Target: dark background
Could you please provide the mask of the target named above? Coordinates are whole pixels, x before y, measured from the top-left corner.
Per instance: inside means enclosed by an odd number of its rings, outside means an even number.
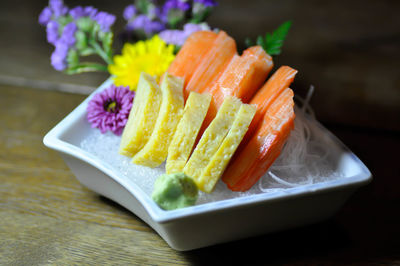
[[[344,263],[367,264],[400,264],[400,189],[400,165],[399,161],[400,139],[400,20],[399,15],[400,1],[356,0],[346,1],[288,0],[254,1],[221,1],[208,21],[212,27],[223,29],[237,40],[239,48],[243,48],[245,37],[255,38],[259,34],[271,31],[283,22],[291,19],[293,23],[281,55],[274,58],[275,66],[288,65],[300,71],[292,87],[299,96],[305,96],[310,84],[316,88],[311,104],[319,120],[345,143],[370,169],[374,178],[369,185],[360,189],[333,219],[320,224],[248,240],[240,241],[185,253],[182,257],[195,264],[208,264],[212,259],[221,262],[272,262],[294,264],[319,264]],[[37,23],[37,17],[48,1],[0,1],[0,85],[43,90],[61,91],[78,94],[88,94],[108,77],[106,73],[94,73],[69,76],[52,69],[49,58],[53,48],[46,41],[45,29]],[[118,19],[114,27],[114,32],[120,32],[124,25],[122,10],[132,1],[65,1],[70,8],[76,5],[93,5],[97,8],[117,15]],[[115,48],[119,52],[121,44],[116,37]]]
[[[218,5],[208,21],[211,26],[222,29],[235,38],[239,48],[243,48],[246,36],[254,39],[257,35],[273,30],[284,21],[291,20],[293,24],[281,54],[274,59],[276,67],[286,64],[300,71],[292,88],[299,94],[303,96],[310,85],[314,85],[316,89],[312,104],[320,120],[326,123],[365,127],[378,130],[386,130],[398,132],[400,128],[399,118],[400,92],[399,44],[400,40],[398,11],[400,7],[400,1],[310,1],[291,1],[287,0],[253,1],[218,1]],[[53,70],[49,62],[53,47],[46,43],[45,29],[37,23],[37,16],[48,1],[37,1],[18,0],[14,1],[2,1],[0,12],[0,82],[5,83],[22,84],[33,87],[68,90],[83,93],[88,93],[105,79],[108,75],[96,73],[72,76],[68,76]],[[65,2],[68,6],[83,5],[94,5],[99,9],[114,13],[118,18],[114,28],[114,33],[120,33],[124,25],[122,14],[124,8],[131,1],[83,1],[73,0]],[[116,37],[115,49],[118,53],[121,45]]]

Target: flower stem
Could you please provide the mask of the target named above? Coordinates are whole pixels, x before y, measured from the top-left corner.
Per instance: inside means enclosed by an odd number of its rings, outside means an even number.
[[[80,64],[72,68],[68,68],[66,71],[67,74],[77,74],[87,72],[91,72],[102,71],[106,72],[108,71],[107,66],[101,64],[86,62],[82,63],[80,63]]]
[[[106,53],[96,41],[90,40],[89,42],[90,44],[100,57],[108,64],[112,64],[113,62],[112,58]]]

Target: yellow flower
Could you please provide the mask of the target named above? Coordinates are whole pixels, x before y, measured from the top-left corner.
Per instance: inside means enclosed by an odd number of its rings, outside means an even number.
[[[114,82],[116,86],[129,86],[131,90],[136,90],[137,85],[141,72],[145,72],[157,78],[158,79],[168,68],[173,59],[175,58],[173,45],[167,45],[158,35],[154,35],[151,39],[143,41],[139,41],[134,44],[126,43],[123,47],[121,55],[114,56],[114,64],[110,64],[108,67],[109,72],[114,76]]]

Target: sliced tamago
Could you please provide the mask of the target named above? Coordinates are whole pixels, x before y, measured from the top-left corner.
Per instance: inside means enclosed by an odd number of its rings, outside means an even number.
[[[159,113],[155,123],[154,129],[148,141],[145,145],[132,159],[133,163],[151,167],[157,167],[166,159],[169,145],[172,139],[178,124],[182,116],[184,104],[183,95],[183,79],[167,73],[163,77],[161,85],[162,99]]]
[[[219,147],[228,133],[234,121],[236,115],[242,104],[238,98],[229,95],[223,102],[214,119],[204,132],[188,161],[185,166],[183,172],[194,180],[199,189],[203,190],[203,185],[201,179],[202,173],[209,163],[211,158],[217,151]]]
[[[204,119],[211,101],[211,94],[201,94],[191,91],[185,105],[182,117],[177,127],[176,131],[168,149],[168,155],[166,163],[166,172],[167,174],[183,172],[183,169],[189,157],[195,143],[195,141]]]
[[[162,95],[161,90],[154,77],[142,71],[138,84],[134,100],[127,123],[125,127],[122,135],[119,149],[119,153],[126,156],[132,157],[141,149],[142,149],[149,139],[152,133],[160,110]]]
[[[210,161],[203,171],[198,179],[197,184],[201,190],[208,193],[212,192],[213,189],[219,179],[222,175],[230,160],[240,143],[248,129],[249,126],[255,114],[256,110],[255,106],[246,104],[242,104],[236,116],[231,128],[226,136],[217,151],[212,157]]]

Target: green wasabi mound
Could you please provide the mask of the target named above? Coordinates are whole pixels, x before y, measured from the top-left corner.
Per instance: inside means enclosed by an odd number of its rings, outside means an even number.
[[[154,184],[154,189],[152,194],[152,198],[162,209],[167,210],[172,210],[185,207],[195,205],[198,195],[198,189],[192,178],[191,178],[183,173],[175,173],[173,174],[165,174],[158,177]]]

